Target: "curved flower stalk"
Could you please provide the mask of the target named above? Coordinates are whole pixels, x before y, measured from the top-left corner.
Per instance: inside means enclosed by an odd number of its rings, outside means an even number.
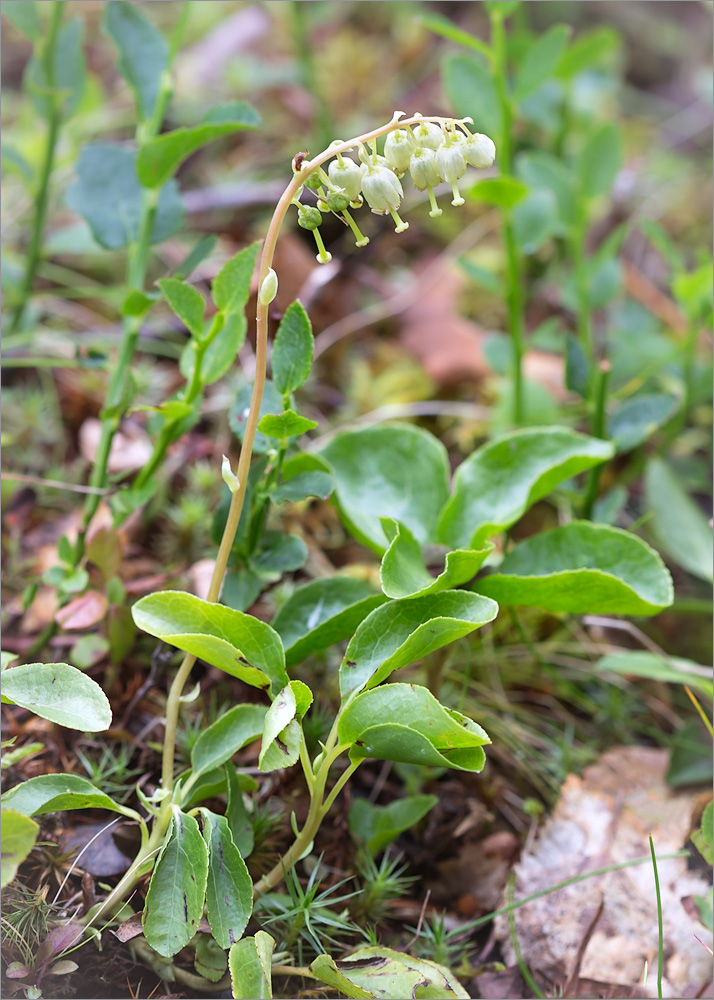
[[[267,373],[269,307],[278,292],[278,277],[272,266],[279,230],[291,206],[298,207],[298,223],[315,234],[320,263],[330,259],[318,232],[324,213],[336,213],[353,230],[359,247],[367,242],[346,208],[360,208],[365,200],[374,213],[391,215],[401,233],[408,225],[396,214],[404,192],[395,168],[406,166],[418,189],[429,188],[433,215],[438,214],[430,187],[444,179],[431,159],[444,142],[466,148],[470,136],[464,120],[416,115],[403,121],[403,113],[397,112],[387,124],[349,140],[336,142],[310,160],[301,152],[293,159],[293,175],[276,206],[263,244],[259,267],[255,379],[236,472],[225,462],[222,473],[231,490],[230,506],[207,596],[209,602],[218,602],[227,565],[244,505],[253,449]],[[155,817],[150,835],[129,871],[101,905],[101,912],[112,913],[150,865],[151,859],[159,850],[172,821],[174,782],[174,753],[181,695],[197,657],[187,653],[171,684],[167,699],[161,787],[155,798]],[[323,803],[324,782],[333,757],[345,748],[336,746],[336,731],[326,745],[327,760],[313,775],[317,788],[313,789],[311,813],[289,856],[296,861],[357,763],[350,765]],[[398,131],[403,134],[386,147],[387,157],[377,156],[376,139]],[[278,866],[255,887],[256,892],[264,891],[281,878],[282,870]],[[317,205],[307,205],[300,200],[306,188],[317,195]],[[429,162],[429,169],[420,174],[413,161],[425,157]],[[360,163],[345,154],[357,149]],[[457,125],[467,134],[455,140]],[[481,163],[489,166],[492,159],[482,154]],[[408,164],[405,155],[407,145],[410,151]]]

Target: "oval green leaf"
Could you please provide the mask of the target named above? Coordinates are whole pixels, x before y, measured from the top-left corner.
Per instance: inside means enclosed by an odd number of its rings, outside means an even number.
[[[389,547],[383,557],[380,569],[380,577],[383,591],[389,598],[396,599],[421,596],[455,588],[472,580],[493,548],[492,542],[478,550],[456,550],[446,553],[444,569],[435,579],[426,568],[420,545],[406,526],[392,519],[382,517],[381,521],[386,536],[390,539]]]
[[[292,687],[289,683],[277,696],[266,713],[262,743],[258,764],[261,770],[266,772],[280,769],[294,764],[298,760],[302,730],[295,717],[297,713],[296,695]]]
[[[672,469],[659,458],[653,458],[648,463],[645,474],[645,494],[647,506],[653,515],[649,524],[657,544],[675,563],[701,579],[711,582],[714,562],[714,540],[712,529],[702,509],[684,491]]]
[[[283,395],[290,394],[303,385],[309,376],[312,364],[314,345],[311,323],[307,313],[299,301],[295,301],[286,310],[279,325],[273,344],[271,356],[271,367],[274,384]]]
[[[162,956],[170,958],[187,945],[196,933],[203,913],[208,873],[208,849],[195,818],[181,812],[177,806],[172,806],[172,816],[169,828],[152,874],[142,916],[144,934],[149,945]]]
[[[208,921],[214,938],[222,948],[227,949],[240,939],[252,913],[253,895],[253,884],[244,861],[235,844],[226,818],[215,814],[206,809],[200,809],[204,820],[203,835],[209,852],[206,894],[206,906]]]
[[[204,323],[205,301],[200,292],[193,286],[184,281],[174,278],[164,278],[157,282],[170,307],[175,314],[183,322],[187,329],[193,336],[198,338],[202,336]]]
[[[515,101],[519,103],[535,93],[553,73],[560,60],[572,30],[568,25],[555,25],[535,39],[519,62],[513,85],[513,96]]]
[[[237,751],[258,738],[262,734],[267,707],[258,705],[238,705],[231,709],[200,733],[191,751],[192,772],[195,778],[220,766],[230,759]]]
[[[19,867],[31,851],[37,839],[40,829],[39,825],[27,816],[16,810],[3,807],[0,814],[1,840],[0,877],[0,886],[4,888],[15,876]]]
[[[610,458],[614,451],[611,443],[559,427],[540,427],[521,430],[504,436],[479,448],[461,464],[455,475],[453,495],[442,511],[437,528],[437,540],[452,547],[477,548],[488,536],[498,533],[516,522],[532,504],[548,494],[559,483]]]
[[[134,4],[110,0],[106,6],[103,26],[119,51],[119,68],[135,94],[139,120],[145,120],[153,114],[161,83],[162,74],[167,70],[169,59],[169,46],[166,40],[150,20],[145,17],[141,9]]]
[[[447,709],[424,687],[406,684],[390,684],[358,694],[340,714],[338,729],[340,744],[350,745],[350,757],[354,760],[366,757],[479,772],[486,762],[482,746],[491,742],[481,727],[457,711]]]
[[[137,812],[116,802],[93,785],[88,779],[72,774],[48,774],[34,777],[12,788],[2,796],[3,805],[13,809],[27,816],[31,816],[67,810],[93,808],[110,810],[137,819]]]
[[[610,418],[608,424],[608,436],[614,443],[618,454],[629,451],[646,441],[654,432],[671,418],[679,407],[677,398],[669,394],[641,394],[622,404]]]
[[[279,611],[273,622],[273,627],[280,635],[285,646],[287,667],[291,667],[311,655],[353,635],[358,626],[374,608],[385,603],[386,599],[382,594],[378,594],[365,582],[345,576],[336,576],[316,580],[296,589]]]
[[[183,161],[192,153],[218,138],[241,130],[258,128],[261,118],[250,104],[240,101],[214,109],[198,126],[178,128],[149,140],[139,150],[137,162],[138,179],[147,188],[158,188],[165,184],[176,172]],[[212,117],[222,120],[208,120]]]
[[[269,1000],[272,996],[272,983],[271,962],[275,941],[270,935],[263,931],[258,931],[254,937],[244,938],[232,946],[229,953],[229,968],[232,986],[232,995],[235,1000]]]
[[[494,619],[498,612],[498,605],[490,599],[472,600],[477,595],[464,591],[445,591],[437,594],[390,602],[376,609],[361,623],[347,648],[340,670],[340,690],[343,698],[364,687],[375,687],[395,670],[413,663],[433,651],[461,638]]]
[[[230,314],[244,309],[249,298],[251,281],[254,270],[260,243],[255,242],[237,253],[225,263],[214,279],[211,290],[214,301],[217,308]]]
[[[184,592],[167,591],[149,595],[139,600],[132,609],[135,623],[147,633],[196,656],[255,687],[269,688],[274,694],[288,683],[283,647],[279,635],[267,624],[251,616],[216,603],[209,602]]]
[[[698,688],[711,699],[712,693],[712,670],[690,660],[678,657],[659,655],[645,650],[623,650],[622,652],[606,655],[597,661],[596,669],[600,671],[645,678],[662,682],[683,684]]]
[[[670,575],[658,554],[640,538],[618,528],[584,521],[576,521],[557,529],[537,535],[516,546],[502,562],[499,573],[485,578],[477,584],[478,590],[507,605],[524,605],[540,607],[553,612],[644,615],[654,615],[673,602],[673,587]]]
[[[366,798],[354,798],[349,808],[348,821],[350,833],[358,843],[363,843],[371,854],[375,854],[398,838],[399,834],[415,825],[440,801],[436,795],[413,795],[398,799],[385,806],[373,804]]]
[[[447,1000],[468,1000],[469,995],[463,988],[450,970],[430,960],[414,958],[401,952],[380,946],[360,948],[343,961],[336,961],[326,954],[318,956],[309,968],[317,978],[345,996],[359,1000],[382,1000],[387,997],[420,998],[443,998]]]
[[[33,663],[14,667],[3,672],[2,700],[26,708],[43,718],[65,727],[86,732],[99,732],[109,728],[113,719],[110,704],[101,687],[91,678],[76,668],[66,663]]]
[[[488,134],[498,146],[500,141],[503,124],[501,105],[491,71],[480,58],[466,55],[447,56],[442,65],[443,86],[450,105],[458,117],[471,116],[474,120],[476,130]]]
[[[378,427],[347,431],[338,434],[321,452],[333,471],[336,484],[335,495],[342,518],[356,538],[379,553],[383,553],[388,543],[380,521],[381,517],[391,517],[405,524],[421,544],[430,541],[439,512],[448,498],[448,466],[446,450],[439,440],[422,429],[406,425],[386,425]]]

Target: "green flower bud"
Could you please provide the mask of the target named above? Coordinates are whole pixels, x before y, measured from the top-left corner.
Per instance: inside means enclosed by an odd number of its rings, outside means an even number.
[[[303,180],[304,186],[312,190],[317,190],[324,184],[324,180],[321,178],[319,169],[314,171]]]
[[[326,203],[329,210],[338,214],[345,211],[348,207],[351,200],[345,190],[340,188],[336,188],[327,192],[326,199]]]
[[[438,124],[424,121],[413,127],[413,135],[418,146],[437,150],[442,144],[445,138],[443,130]]]
[[[364,165],[356,163],[347,157],[343,157],[341,161],[336,159],[329,164],[328,173],[331,182],[346,192],[351,203],[359,198],[364,170]]]
[[[496,153],[495,143],[487,136],[479,133],[475,133],[467,137],[462,148],[467,163],[477,168],[485,168],[489,167],[493,164]]]
[[[384,154],[391,167],[401,176],[409,167],[409,160],[414,147],[414,141],[411,133],[403,129],[396,129],[388,134],[385,140]]]
[[[375,165],[369,163],[362,181],[362,191],[372,211],[376,214],[385,215],[398,210],[403,194],[402,184],[390,168],[379,164]]]
[[[322,221],[322,216],[318,208],[312,206],[300,205],[298,209],[298,224],[304,229],[312,231],[316,230],[320,225]]]

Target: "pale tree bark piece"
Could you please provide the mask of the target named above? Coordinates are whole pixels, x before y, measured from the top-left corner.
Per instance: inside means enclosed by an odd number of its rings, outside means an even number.
[[[554,885],[576,875],[649,854],[648,836],[652,835],[657,857],[680,850],[688,839],[697,791],[669,789],[665,781],[669,755],[663,750],[639,747],[613,747],[579,777],[571,774],[565,781],[555,813],[545,824],[535,844],[516,866],[515,900]],[[573,976],[580,946],[602,901],[603,910],[580,960],[579,977],[634,988],[641,982],[646,961],[650,969],[643,996],[656,996],[658,939],[656,901],[652,865],[643,864],[586,880],[543,897],[514,911],[518,940],[525,961],[534,973],[540,972],[550,981],[563,983]],[[711,935],[687,913],[681,899],[689,895],[705,895],[709,886],[699,874],[687,871],[687,858],[658,860],[664,924],[663,996],[680,998],[692,983],[706,984],[711,979],[711,958],[697,937],[711,947]],[[506,963],[515,964],[506,916],[496,920],[496,934],[503,943]]]

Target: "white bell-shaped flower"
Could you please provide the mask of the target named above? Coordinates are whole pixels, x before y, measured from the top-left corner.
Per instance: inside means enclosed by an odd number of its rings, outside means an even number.
[[[451,185],[453,194],[452,205],[457,206],[464,204],[464,200],[461,196],[458,189],[458,181],[464,174],[466,170],[466,161],[463,148],[465,143],[462,139],[447,137],[446,141],[436,151],[435,156],[437,167],[442,178]]]
[[[463,152],[467,163],[477,168],[486,168],[491,166],[495,160],[496,150],[495,144],[488,136],[478,133],[474,133],[467,137],[462,147]]]
[[[409,172],[415,186],[420,191],[424,190],[428,191],[431,208],[430,217],[436,217],[442,214],[441,210],[438,205],[432,188],[442,181],[436,162],[436,155],[433,149],[426,147],[417,147],[410,158],[409,165]]]
[[[362,181],[362,192],[371,209],[376,214],[383,215],[390,214],[397,224],[396,231],[400,232],[408,228],[408,223],[402,222],[397,213],[403,197],[403,189],[399,180],[390,168],[379,163],[375,164],[369,162],[366,166],[366,171]]]
[[[328,175],[332,183],[346,192],[351,203],[357,201],[360,195],[362,182],[365,170],[364,165],[356,163],[348,157],[341,157],[330,162],[328,169]]]
[[[388,134],[385,140],[384,155],[392,168],[401,176],[409,167],[409,160],[415,146],[411,133],[404,129],[396,129]]]
[[[445,138],[442,128],[436,123],[424,121],[414,126],[412,132],[418,146],[436,150],[441,146]]]

